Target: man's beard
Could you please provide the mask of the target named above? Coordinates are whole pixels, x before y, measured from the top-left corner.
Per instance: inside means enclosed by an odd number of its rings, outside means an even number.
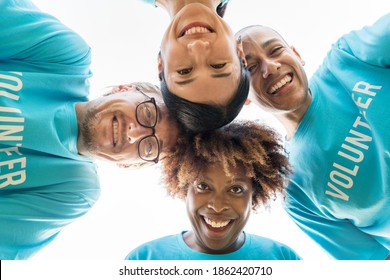
[[[83,121],[80,126],[81,130],[80,132],[83,137],[82,136],[83,141],[83,145],[88,152],[89,154],[93,155],[97,154],[100,149],[99,145],[94,141],[93,140],[97,135],[97,124],[99,120],[99,118],[94,109],[96,108],[90,108],[86,113]]]

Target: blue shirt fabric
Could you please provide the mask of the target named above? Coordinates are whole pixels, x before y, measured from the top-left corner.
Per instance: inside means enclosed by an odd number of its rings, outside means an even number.
[[[292,249],[285,245],[270,239],[250,234],[245,233],[245,242],[241,248],[234,252],[226,254],[208,254],[199,252],[192,249],[186,244],[183,238],[184,231],[180,234],[167,236],[144,244],[131,251],[126,257],[127,260],[300,260],[300,257]]]
[[[84,214],[94,205],[100,194],[100,189],[96,165],[91,159],[78,154],[77,145],[78,130],[75,109],[75,103],[88,100],[91,54],[89,46],[75,33],[53,17],[42,12],[29,1],[19,0],[0,0],[0,166],[0,259],[28,259],[55,238],[62,228]]]
[[[385,259],[390,249],[390,112],[388,108],[390,104],[390,13],[378,20],[375,24],[342,36],[332,47],[323,63],[310,80],[309,85],[313,99],[293,138],[287,142],[287,147],[294,170],[294,174],[288,187],[285,208],[297,225],[329,253],[330,257],[338,259]]]

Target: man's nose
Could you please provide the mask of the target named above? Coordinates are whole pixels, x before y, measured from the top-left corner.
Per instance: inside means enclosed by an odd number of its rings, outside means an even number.
[[[264,79],[266,79],[268,76],[273,74],[277,72],[277,71],[280,67],[281,66],[280,63],[270,59],[265,59],[267,60],[262,61],[261,67],[261,71]]]
[[[141,126],[142,125],[132,123],[129,128],[127,132],[128,141],[132,144],[143,138],[152,134],[153,132],[152,128],[149,128]]]

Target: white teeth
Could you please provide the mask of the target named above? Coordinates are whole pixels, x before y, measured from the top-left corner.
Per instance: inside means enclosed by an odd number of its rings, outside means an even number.
[[[270,91],[268,92],[272,94],[273,93],[277,90],[282,87],[286,84],[290,82],[292,79],[293,78],[289,75],[288,75],[285,77],[275,85],[271,87]]]
[[[115,118],[112,123],[113,131],[113,136],[114,146],[117,143],[118,139],[118,122]]]
[[[214,221],[210,219],[205,217],[204,219],[207,224],[214,228],[221,228],[227,226],[229,224],[230,220],[224,221]]]
[[[203,27],[193,27],[189,29],[183,34],[188,35],[199,33],[212,33],[207,28]]]

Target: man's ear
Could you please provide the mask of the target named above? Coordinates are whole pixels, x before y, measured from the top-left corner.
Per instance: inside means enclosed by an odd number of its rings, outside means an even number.
[[[154,163],[144,161],[146,162],[132,163],[117,163],[117,166],[120,168],[130,169],[132,170],[139,169],[154,165]]]
[[[305,62],[301,57],[299,53],[294,46],[292,46],[290,47],[295,54],[299,59],[301,62],[302,66],[306,65],[305,64]]]
[[[158,75],[160,82],[162,79],[162,77],[161,77],[163,70],[163,63],[161,55],[161,50],[158,55],[158,59],[157,57],[158,63]]]
[[[129,164],[117,163],[117,166],[120,168],[130,168],[131,165]]]
[[[123,85],[120,85],[116,86],[112,89],[112,93],[124,92],[133,90],[134,89],[134,85],[132,84],[127,84]]]

